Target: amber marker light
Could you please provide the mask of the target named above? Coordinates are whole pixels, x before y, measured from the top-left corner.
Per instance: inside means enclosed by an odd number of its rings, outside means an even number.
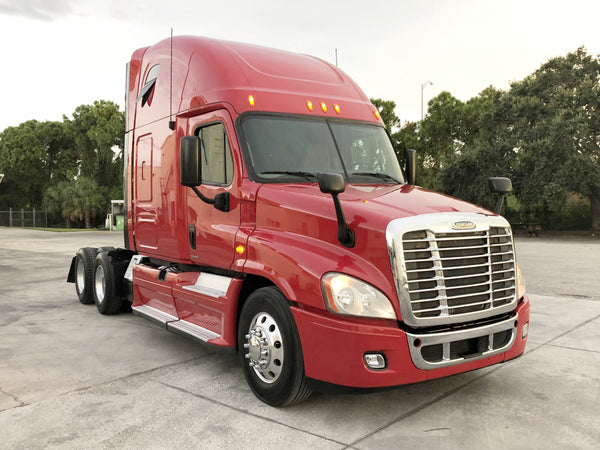
[[[255,105],[255,100],[253,96],[251,95],[249,95],[248,98],[248,102],[251,107],[254,107]]]
[[[321,102],[320,105],[323,112],[326,113],[327,111],[327,105],[323,102]]]
[[[235,250],[239,255],[241,255],[245,253],[245,247],[242,245],[238,245]]]
[[[378,120],[380,120],[380,115],[377,109],[374,109],[373,112],[374,117]]]
[[[333,106],[336,113],[339,115],[341,112],[340,106],[338,104],[334,104]]]
[[[306,105],[308,109],[308,110],[312,112],[313,110],[313,105],[311,101],[309,100],[307,100]]]

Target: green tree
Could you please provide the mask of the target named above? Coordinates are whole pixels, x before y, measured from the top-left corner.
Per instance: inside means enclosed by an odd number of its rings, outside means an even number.
[[[15,127],[9,127],[0,133],[0,172],[6,174],[0,189],[0,209],[17,208],[39,208],[43,203],[56,213],[65,217],[70,225],[80,222],[92,227],[96,218],[107,209],[111,198],[121,197],[122,191],[124,115],[113,102],[97,101],[92,105],[80,105],[70,118],[64,117],[63,122],[39,122],[32,120]],[[78,206],[67,201],[69,196],[79,200]],[[92,187],[96,195],[90,194],[90,180],[94,181]],[[100,195],[103,199],[102,206],[98,201]]]
[[[419,139],[421,146],[419,157],[422,174],[420,184],[434,190],[443,191],[444,187],[440,180],[441,171],[450,164],[461,151],[464,145],[464,138],[462,134],[464,118],[464,104],[449,93],[444,91],[428,102],[428,112],[424,120],[420,122],[419,131]]]
[[[49,180],[49,185],[53,185],[60,182],[74,179],[77,175],[79,170],[77,158],[75,156],[73,140],[66,134],[64,124],[59,122],[44,122],[39,124],[39,139],[43,142],[46,153],[46,163],[47,173]]]
[[[16,208],[31,208],[40,206],[43,192],[48,184],[50,177],[50,160],[42,134],[43,125],[32,119],[15,127],[9,127],[0,134],[0,172],[4,173],[5,177],[0,189],[0,205],[1,209]]]
[[[113,187],[122,185],[122,172],[123,162],[122,157],[124,132],[125,134],[124,115],[115,103],[108,101],[100,100],[91,105],[82,105],[76,108],[71,118],[64,117],[64,124],[66,133],[73,140],[75,157],[79,160],[79,172],[81,176],[90,177],[96,180],[100,186]]]
[[[495,199],[488,191],[488,178],[494,176],[503,176],[512,178],[515,158],[509,124],[509,100],[506,93],[489,86],[477,96],[465,103],[462,113],[460,131],[461,146],[459,151],[440,169],[440,183],[444,192],[491,209],[494,205]]]
[[[92,228],[96,217],[104,217],[107,207],[107,188],[100,187],[96,181],[88,177],[82,177],[72,182],[64,181],[48,188],[44,197],[44,206],[50,213],[59,214],[65,219],[66,228],[70,228],[74,224],[84,223],[86,228]]]
[[[520,199],[527,209],[538,213],[547,226],[553,227],[552,215],[559,214],[570,193],[580,194],[588,198],[590,202],[593,229],[600,230],[600,61],[588,54],[583,47],[565,56],[551,59],[531,75],[511,87],[512,109],[513,122],[510,126],[512,130],[515,149],[518,155],[516,166]]]
[[[551,59],[524,80],[513,83],[508,92],[488,87],[477,96],[464,103],[444,91],[429,102],[429,110],[424,120],[415,124],[407,123],[391,134],[400,158],[408,147],[416,149],[418,156],[418,184],[491,208],[495,200],[486,189],[489,176],[506,176],[512,179],[515,193],[504,212],[514,220],[541,222],[545,228],[555,229],[566,226],[589,226],[581,212],[583,207],[589,207],[591,227],[600,231],[600,60],[587,54],[583,47],[565,56]],[[374,101],[382,115],[394,102]]]

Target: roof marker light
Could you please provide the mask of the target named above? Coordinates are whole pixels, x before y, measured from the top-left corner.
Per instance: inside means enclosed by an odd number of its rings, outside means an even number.
[[[340,106],[338,104],[334,104],[333,106],[336,113],[339,115],[341,112]]]
[[[327,105],[323,102],[321,102],[320,105],[323,112],[326,113],[327,111]]]
[[[378,110],[377,109],[373,109],[373,113],[374,117],[378,120],[380,120],[380,114]]]
[[[254,107],[255,105],[255,100],[253,96],[251,95],[249,95],[248,98],[248,102],[251,107]]]
[[[311,101],[309,100],[308,99],[306,103],[308,110],[312,112],[313,110],[313,105]]]

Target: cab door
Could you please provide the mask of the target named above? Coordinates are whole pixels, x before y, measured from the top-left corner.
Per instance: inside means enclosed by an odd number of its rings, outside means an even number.
[[[230,210],[226,212],[218,210],[212,205],[204,202],[191,189],[187,189],[187,209],[188,241],[192,263],[211,268],[229,269],[234,259],[235,237],[240,225],[239,186],[241,178],[239,167],[241,160],[233,123],[227,111],[217,111],[190,121],[191,127],[190,132],[200,137],[200,153],[202,168],[202,184],[196,188],[205,196],[211,199],[221,193],[229,193]]]

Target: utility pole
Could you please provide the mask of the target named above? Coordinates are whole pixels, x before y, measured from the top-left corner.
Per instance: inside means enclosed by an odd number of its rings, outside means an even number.
[[[426,81],[425,83],[421,84],[421,120],[422,122],[424,117],[423,108],[423,94],[424,88],[428,85],[432,85],[434,84],[430,81]]]

